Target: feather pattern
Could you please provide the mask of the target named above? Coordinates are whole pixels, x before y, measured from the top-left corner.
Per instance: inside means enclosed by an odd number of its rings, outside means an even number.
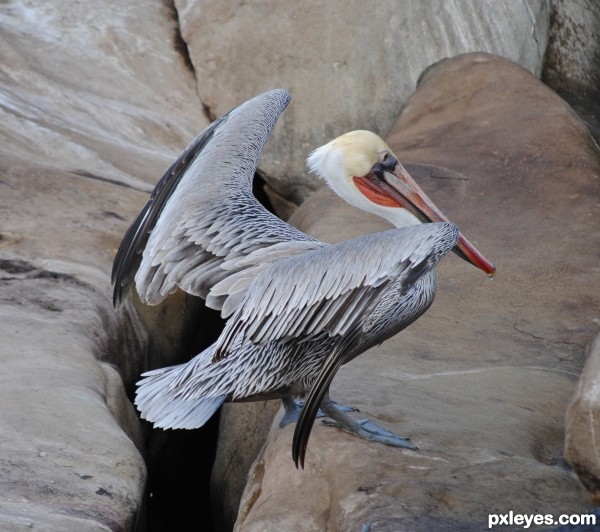
[[[389,338],[418,318],[432,303],[435,290],[435,264],[456,245],[459,234],[455,224],[442,222],[399,228],[335,244],[322,243],[283,222],[263,208],[252,195],[251,185],[260,153],[276,121],[290,99],[285,90],[274,90],[259,96],[230,111],[203,131],[165,173],[148,201],[127,232],[118,251],[113,268],[114,303],[119,306],[134,280],[141,300],[154,305],[177,288],[206,299],[206,303],[229,319],[217,342],[185,364],[146,372],[136,391],[136,404],[143,417],[164,428],[195,428],[203,425],[224,401],[308,396],[294,434],[293,455],[297,464],[303,462],[306,445],[319,405],[339,367],[359,354]]]
[[[210,289],[235,271],[246,267],[240,259],[256,251],[287,242],[287,252],[294,253],[293,242],[316,242],[313,238],[295,229],[267,211],[252,195],[252,182],[261,151],[278,117],[289,103],[289,94],[285,90],[277,89],[256,97],[231,111],[213,123],[192,141],[178,160],[167,170],[144,207],[126,234],[116,256],[113,269],[114,302],[117,307],[127,294],[135,276],[136,287],[142,302],[157,304],[178,287],[189,293],[206,298],[208,306],[220,310],[225,297],[210,296]]]
[[[215,351],[215,361],[227,356],[230,345],[240,341],[261,344],[276,340],[284,341],[326,331],[330,336],[342,336],[367,315],[366,309],[375,302],[393,281],[400,287],[408,285],[433,267],[442,256],[452,249],[458,237],[457,227],[447,221],[389,230],[326,246],[294,256],[284,258],[265,267],[247,288],[244,298],[217,341]]]
[[[257,345],[247,341],[242,332],[236,335],[229,342],[227,357],[213,364],[217,342],[186,364],[147,372],[138,384],[136,404],[144,417],[161,427],[194,428],[204,423],[211,408],[217,409],[223,401],[248,400],[309,394],[294,439],[294,452],[303,453],[320,402],[338,368],[365,350],[387,339],[412,322],[426,310],[433,300],[435,288],[434,266],[452,248],[457,236],[456,226],[447,222],[392,230],[367,237],[367,247],[385,244],[396,241],[398,257],[407,257],[400,267],[401,273],[393,271],[392,261],[384,262],[379,275],[371,275],[367,278],[386,279],[363,290],[355,288],[346,292],[346,297],[335,300],[332,314],[321,313],[332,324],[341,318],[345,324],[344,332],[334,336],[324,327],[311,327],[310,331],[297,332],[296,341],[290,341],[285,332],[277,330],[279,336]],[[341,256],[345,246],[353,247],[349,242],[325,247],[334,256]],[[246,297],[257,297],[256,290],[263,285],[259,280],[262,275],[268,275],[273,265],[260,275]],[[308,275],[306,284],[309,294],[314,283],[321,285],[316,276]],[[424,236],[427,246],[405,244],[409,235],[414,243]],[[350,243],[358,244],[362,237]],[[231,319],[228,323],[241,323]]]

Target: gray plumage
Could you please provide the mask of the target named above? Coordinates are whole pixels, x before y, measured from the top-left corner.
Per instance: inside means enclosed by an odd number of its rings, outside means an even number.
[[[271,245],[293,241],[315,241],[310,237],[290,226],[267,211],[252,195],[252,182],[260,153],[278,117],[288,104],[290,97],[285,90],[274,90],[249,101],[221,117],[195,138],[182,155],[166,172],[153,192],[150,199],[128,231],[118,251],[113,268],[114,302],[117,307],[126,296],[135,275],[136,288],[142,301],[156,305],[178,287],[191,294],[207,298],[207,304],[217,310],[221,310],[221,299],[207,296],[211,287],[236,270],[235,262],[256,250],[266,251]]]
[[[394,229],[335,244],[323,244],[270,214],[252,197],[251,186],[259,155],[278,117],[290,99],[286,91],[275,90],[256,97],[225,115],[200,134],[161,179],[150,199],[126,235],[115,260],[113,274],[115,305],[124,299],[134,278],[141,300],[156,305],[177,287],[206,299],[207,304],[229,318],[218,341],[186,364],[150,371],[139,384],[136,403],[143,417],[164,428],[196,428],[205,423],[224,401],[308,396],[294,435],[294,460],[303,462],[306,443],[319,406],[339,366],[390,337],[418,318],[432,303],[435,290],[435,264],[457,244],[458,230],[451,222],[441,222]]]

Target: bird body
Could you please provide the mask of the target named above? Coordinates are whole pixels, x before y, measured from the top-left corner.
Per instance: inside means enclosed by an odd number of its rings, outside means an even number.
[[[427,224],[382,232],[331,245],[280,260],[263,270],[247,290],[243,303],[229,321],[217,342],[186,364],[149,372],[141,383],[136,402],[139,409],[158,426],[174,428],[193,428],[204,424],[196,416],[197,401],[207,397],[231,401],[304,396],[308,393],[327,355],[336,347],[345,362],[394,335],[421,315],[433,301],[435,290],[435,265],[455,244],[458,233],[453,224]],[[213,363],[217,349],[224,349],[228,355]],[[338,301],[338,305],[325,308],[322,303],[326,299]],[[164,415],[157,415],[156,404]],[[336,275],[338,271],[346,272],[345,276]],[[417,244],[406,246],[406,242]]]
[[[113,271],[115,305],[123,300],[134,278],[141,300],[155,305],[178,287],[202,297],[228,320],[217,342],[185,364],[146,372],[137,392],[136,403],[144,418],[163,428],[194,428],[203,425],[224,401],[281,398],[287,410],[292,398],[307,397],[294,433],[293,456],[297,465],[303,463],[308,437],[320,405],[343,426],[353,426],[354,433],[365,432],[328,400],[328,386],[341,365],[399,332],[425,312],[435,297],[435,266],[451,249],[490,274],[494,268],[461,235],[455,225],[447,221],[412,180],[380,138],[369,132],[353,132],[317,149],[308,160],[309,167],[324,178],[337,193],[352,204],[391,220],[398,228],[334,244],[324,244],[292,227],[265,210],[252,195],[251,184],[260,152],[290,95],[277,89],[254,98],[219,119],[196,138],[160,181],[148,202],[127,233],[116,256]],[[411,447],[405,440],[378,436],[376,428],[366,438]]]

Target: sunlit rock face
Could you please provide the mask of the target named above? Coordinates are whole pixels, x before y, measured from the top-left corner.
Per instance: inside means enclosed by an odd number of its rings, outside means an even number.
[[[0,79],[0,309],[0,383],[0,530],[132,530],[144,521],[142,507],[146,478],[143,443],[138,418],[126,394],[122,378],[131,387],[146,363],[147,335],[129,306],[117,316],[111,306],[109,274],[115,249],[132,217],[145,201],[152,185],[188,140],[207,124],[195,91],[193,74],[175,47],[177,25],[173,13],[160,2],[111,2],[92,3],[35,1],[31,2],[4,2],[0,10],[0,54],[3,58]]]
[[[369,129],[383,136],[389,131],[401,107],[413,91],[420,75],[431,63],[465,52],[482,51],[497,54],[517,62],[536,75],[540,76],[548,35],[549,5],[546,1],[484,2],[445,1],[442,9],[436,1],[385,0],[368,9],[360,0],[337,2],[317,0],[292,5],[275,1],[254,3],[207,2],[202,0],[176,0],[183,38],[188,45],[198,82],[198,93],[213,115],[217,116],[250,97],[274,87],[284,87],[292,93],[294,103],[281,118],[260,165],[276,193],[298,203],[319,185],[316,178],[298,180],[304,173],[303,162],[308,152],[343,133],[355,129]]]

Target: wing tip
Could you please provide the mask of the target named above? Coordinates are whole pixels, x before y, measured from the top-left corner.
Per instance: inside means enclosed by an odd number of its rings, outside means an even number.
[[[130,288],[130,284],[124,285],[120,283],[114,284],[112,300],[113,308],[116,310],[120,308],[123,304],[128,295]]]
[[[122,304],[123,300],[124,299],[119,285],[115,285],[113,291],[112,303],[115,310],[119,308]]]
[[[267,95],[271,94],[276,95],[280,98],[287,104],[291,99],[291,94],[286,89],[282,88],[276,88],[269,91],[264,94]]]
[[[300,469],[304,470],[305,458],[307,445],[306,447],[306,442],[304,442],[303,445],[297,444],[294,440],[294,444],[292,447],[292,456],[296,469]]]

